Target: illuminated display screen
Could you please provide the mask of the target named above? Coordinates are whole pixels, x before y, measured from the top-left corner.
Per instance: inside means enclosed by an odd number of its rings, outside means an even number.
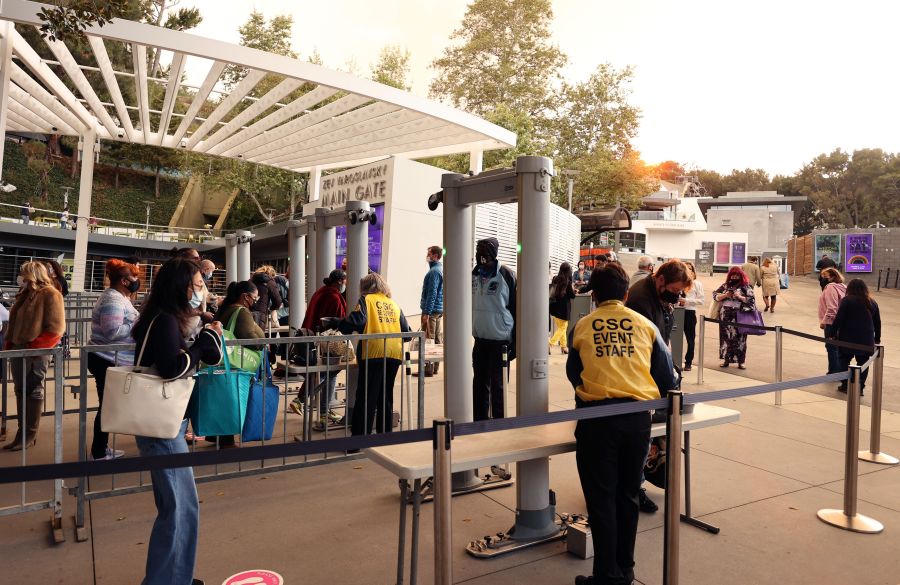
[[[369,269],[375,272],[381,272],[382,262],[382,251],[384,224],[384,204],[373,206],[377,220],[374,226],[370,225],[368,229],[368,239]],[[335,228],[336,236],[336,266],[340,266],[347,253],[347,234],[345,226],[338,226]]]

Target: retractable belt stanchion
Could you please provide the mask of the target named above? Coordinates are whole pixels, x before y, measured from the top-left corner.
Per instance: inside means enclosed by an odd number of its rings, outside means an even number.
[[[697,380],[697,385],[702,385],[704,382],[704,364],[705,342],[705,324],[706,320],[705,316],[700,315],[698,319],[698,357]]]
[[[679,581],[679,550],[680,544],[679,535],[680,525],[681,485],[682,461],[681,457],[682,443],[682,428],[681,411],[683,396],[681,391],[669,391],[668,396],[669,400],[666,435],[667,439],[666,456],[666,477],[664,531],[664,562],[663,581],[664,585],[677,585]]]
[[[434,459],[433,463],[434,475],[433,483],[434,487],[435,577],[435,585],[452,585],[452,526],[451,522],[452,514],[451,458],[452,421],[448,419],[435,419],[434,424]]]
[[[880,451],[882,405],[883,393],[883,377],[884,355],[885,347],[881,344],[876,344],[875,360],[872,366],[873,392],[871,410],[870,441],[869,451],[859,451],[859,459],[875,463],[889,465],[897,465],[900,461],[895,457]]]
[[[875,519],[857,513],[858,455],[860,395],[861,389],[860,385],[861,371],[860,365],[850,366],[850,376],[848,393],[845,456],[844,499],[843,510],[837,509],[820,509],[816,515],[824,522],[845,530],[864,533],[881,533],[885,527]]]
[[[783,336],[782,327],[779,325],[775,327],[776,342],[775,347],[775,382],[783,382]],[[782,406],[782,391],[778,389],[775,393],[775,406]]]

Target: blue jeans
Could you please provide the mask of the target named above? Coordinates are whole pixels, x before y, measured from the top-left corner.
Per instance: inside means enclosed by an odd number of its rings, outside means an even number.
[[[826,349],[828,361],[828,374],[841,372],[840,348],[834,345],[826,344]],[[829,324],[825,326],[824,333],[825,337],[830,338],[834,337],[834,331],[832,325]]]
[[[195,564],[199,523],[199,505],[192,467],[151,471],[154,498],[158,513],[150,536],[145,577],[141,585],[191,585]],[[166,455],[189,452],[184,436],[188,421],[184,420],[178,435],[173,439],[160,439],[137,436],[135,440],[141,456]]]
[[[321,392],[319,399],[319,413],[324,416],[328,412],[331,403],[335,400],[336,396],[337,371],[334,371],[320,374],[321,381],[314,391]]]

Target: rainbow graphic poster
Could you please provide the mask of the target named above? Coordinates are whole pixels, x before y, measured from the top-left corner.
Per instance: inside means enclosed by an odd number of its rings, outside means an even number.
[[[856,234],[847,234],[845,240],[845,258],[844,267],[845,273],[868,273],[872,272],[872,258],[874,238],[872,233],[858,233]]]

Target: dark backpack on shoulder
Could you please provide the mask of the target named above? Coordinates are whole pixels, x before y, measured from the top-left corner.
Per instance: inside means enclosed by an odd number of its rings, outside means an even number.
[[[289,362],[294,365],[301,366],[313,366],[317,364],[318,351],[315,342],[303,342],[290,345],[290,353]],[[314,332],[308,329],[301,328],[298,333],[298,336],[315,336]]]

